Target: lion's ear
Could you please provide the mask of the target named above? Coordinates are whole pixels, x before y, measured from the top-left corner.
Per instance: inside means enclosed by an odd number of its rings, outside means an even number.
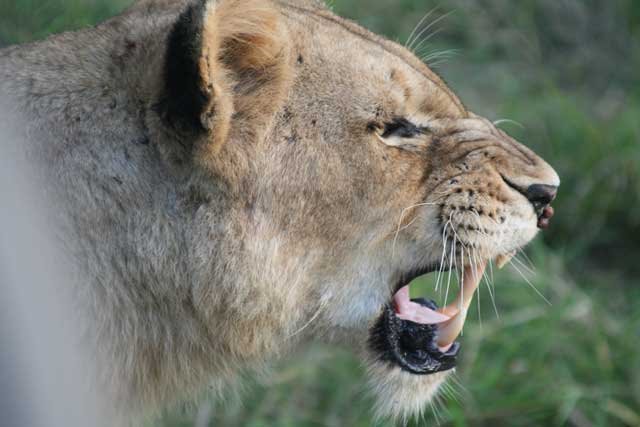
[[[165,61],[164,80],[164,92],[159,106],[163,117],[171,126],[180,130],[210,133],[207,139],[216,149],[226,140],[230,130],[232,116],[244,113],[254,117],[267,114],[274,101],[273,96],[287,79],[288,54],[287,39],[281,20],[281,16],[273,4],[266,0],[199,0],[182,13],[169,36]],[[261,99],[266,91],[271,97],[267,106]]]

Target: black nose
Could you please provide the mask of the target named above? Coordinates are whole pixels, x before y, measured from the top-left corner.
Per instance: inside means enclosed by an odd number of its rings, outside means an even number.
[[[555,198],[557,194],[558,187],[556,186],[541,184],[533,184],[528,187],[526,191],[525,195],[529,201],[533,204],[536,209],[541,209],[550,204]]]

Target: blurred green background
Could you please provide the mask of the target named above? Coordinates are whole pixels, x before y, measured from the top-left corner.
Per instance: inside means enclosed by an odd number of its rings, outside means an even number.
[[[423,24],[425,41],[418,51],[475,112],[495,120],[505,120],[501,126],[544,156],[558,170],[563,180],[551,229],[506,269],[495,273],[495,309],[486,286],[480,294],[480,310],[474,309],[465,329],[462,358],[455,381],[414,425],[497,426],[640,426],[640,0],[448,0],[334,0],[331,5],[336,12],[403,43],[424,15],[432,11]],[[358,361],[344,350],[315,345],[274,366],[271,373],[259,379],[247,378],[240,394],[178,408],[148,425],[176,426],[372,426],[371,405]],[[119,12],[130,2],[126,0],[0,0],[0,46],[39,39],[53,32],[88,26]],[[433,279],[419,279],[423,292],[433,293]],[[532,285],[549,301],[549,306]]]

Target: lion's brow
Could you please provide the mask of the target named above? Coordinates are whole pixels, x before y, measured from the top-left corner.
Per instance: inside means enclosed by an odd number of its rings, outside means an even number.
[[[342,18],[332,15],[323,14],[316,10],[293,5],[282,1],[276,1],[276,3],[285,8],[291,9],[303,14],[308,15],[313,18],[319,18],[339,26],[348,32],[362,39],[378,46],[389,54],[396,57],[404,62],[408,66],[434,84],[444,92],[445,92],[450,99],[460,110],[463,115],[467,115],[467,110],[462,104],[442,82],[438,81],[414,65],[410,63],[396,52],[395,52],[379,40],[374,39],[364,31],[359,31]]]

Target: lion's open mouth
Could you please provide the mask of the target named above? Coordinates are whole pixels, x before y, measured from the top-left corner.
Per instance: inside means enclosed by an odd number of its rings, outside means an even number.
[[[438,308],[434,302],[423,298],[410,299],[409,293],[411,277],[404,283],[400,283],[391,303],[387,305],[371,332],[370,345],[379,358],[398,366],[404,370],[416,374],[430,374],[455,368],[456,359],[460,346],[456,341],[463,328],[471,302],[485,271],[486,262],[467,266],[459,271],[461,284],[457,297],[443,308]],[[504,264],[513,254],[504,254],[495,259],[497,264]]]
[[[411,301],[409,297],[409,285],[403,286],[392,298],[396,316],[403,320],[425,325],[437,325],[437,343],[439,348],[445,352],[449,349],[462,330],[471,301],[484,272],[485,264],[464,267],[461,276],[462,285],[457,297],[452,303],[441,309],[433,309],[426,305]]]

